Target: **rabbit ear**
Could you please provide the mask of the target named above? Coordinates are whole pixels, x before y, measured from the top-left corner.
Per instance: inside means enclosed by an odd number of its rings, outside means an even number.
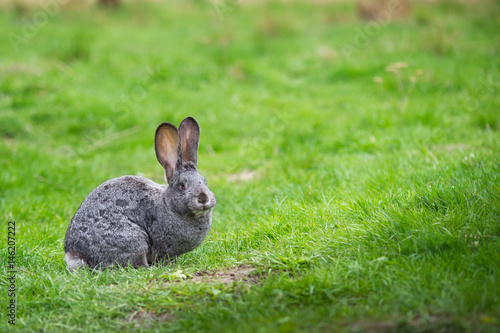
[[[183,120],[179,126],[179,135],[181,144],[182,154],[182,163],[184,164],[190,162],[192,162],[196,167],[197,163],[197,155],[199,144],[200,133],[200,129],[198,124],[195,119],[191,117],[188,117]]]
[[[166,182],[169,183],[177,167],[180,160],[180,143],[178,131],[174,125],[164,122],[157,128],[155,136],[155,147],[156,155],[158,160],[165,170]]]

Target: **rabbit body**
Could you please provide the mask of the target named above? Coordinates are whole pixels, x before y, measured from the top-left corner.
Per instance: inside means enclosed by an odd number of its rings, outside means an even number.
[[[212,210],[216,203],[215,197],[206,185],[206,181],[198,172],[196,166],[196,154],[198,146],[194,132],[196,147],[180,147],[183,141],[185,146],[190,146],[189,141],[181,140],[170,147],[168,142],[164,145],[157,143],[162,137],[178,133],[173,125],[164,122],[159,128],[155,139],[158,159],[164,167],[168,186],[158,184],[145,178],[136,176],[124,176],[106,181],[91,192],[83,202],[70,223],[65,240],[66,262],[70,270],[87,265],[91,268],[103,268],[116,265],[123,266],[129,264],[134,267],[146,266],[156,263],[166,263],[195,248],[201,244],[210,229],[212,217]],[[172,151],[176,154],[160,155],[165,151]],[[197,123],[191,118],[187,118],[192,126]],[[170,126],[160,130],[164,123]]]

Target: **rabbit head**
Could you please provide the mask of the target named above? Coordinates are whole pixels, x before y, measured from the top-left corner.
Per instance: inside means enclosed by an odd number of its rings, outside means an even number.
[[[183,120],[179,126],[178,131],[175,126],[167,122],[163,123],[157,128],[155,136],[155,148],[157,159],[163,167],[165,171],[165,178],[168,185],[167,198],[171,201],[173,210],[179,215],[190,216],[197,218],[207,215],[216,206],[216,200],[214,195],[209,189],[205,178],[198,173],[197,166],[197,155],[199,143],[200,131],[199,125],[194,118],[188,117]]]

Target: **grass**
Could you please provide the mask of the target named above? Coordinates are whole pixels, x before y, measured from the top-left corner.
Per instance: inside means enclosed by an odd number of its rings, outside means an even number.
[[[356,45],[357,34],[368,25],[356,17],[354,2],[334,2],[321,4],[268,2],[252,5],[188,1],[159,4],[129,3],[117,9],[63,7],[15,50],[10,38],[0,38],[0,209],[2,217],[2,305],[0,331],[96,331],[319,332],[493,332],[500,329],[500,147],[499,40],[498,2],[464,3],[442,1],[430,4],[415,3],[409,18],[391,21],[361,47]],[[211,231],[200,247],[180,258],[176,266],[113,270],[92,274],[84,270],[70,275],[64,265],[63,241],[69,221],[86,195],[103,181],[126,174],[140,174],[161,184],[164,176],[153,151],[154,130],[163,120],[177,124],[187,115],[195,116],[202,128],[198,166],[218,200]],[[16,220],[17,311],[16,326],[7,323],[7,222]],[[1,30],[24,38],[27,21],[32,20],[41,8],[26,8],[0,13]],[[191,282],[201,272],[225,271],[239,266],[255,268],[248,282],[222,283],[213,278]]]

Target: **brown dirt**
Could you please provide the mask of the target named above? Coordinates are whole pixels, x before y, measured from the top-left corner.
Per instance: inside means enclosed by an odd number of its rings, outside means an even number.
[[[123,319],[124,322],[129,323],[134,323],[134,326],[138,327],[147,328],[151,323],[158,322],[173,321],[174,317],[172,312],[167,312],[159,314],[153,312],[147,311],[141,309],[137,311],[130,313],[130,315]]]
[[[242,265],[234,267],[225,270],[203,271],[194,273],[192,278],[188,280],[197,283],[201,282],[210,283],[216,283],[231,284],[237,282],[242,282],[248,284],[256,284],[261,276],[254,274],[255,268],[251,266],[247,265]]]
[[[257,176],[257,173],[255,171],[251,171],[247,170],[239,173],[229,175],[226,179],[230,182],[244,182],[249,181],[253,179]]]

